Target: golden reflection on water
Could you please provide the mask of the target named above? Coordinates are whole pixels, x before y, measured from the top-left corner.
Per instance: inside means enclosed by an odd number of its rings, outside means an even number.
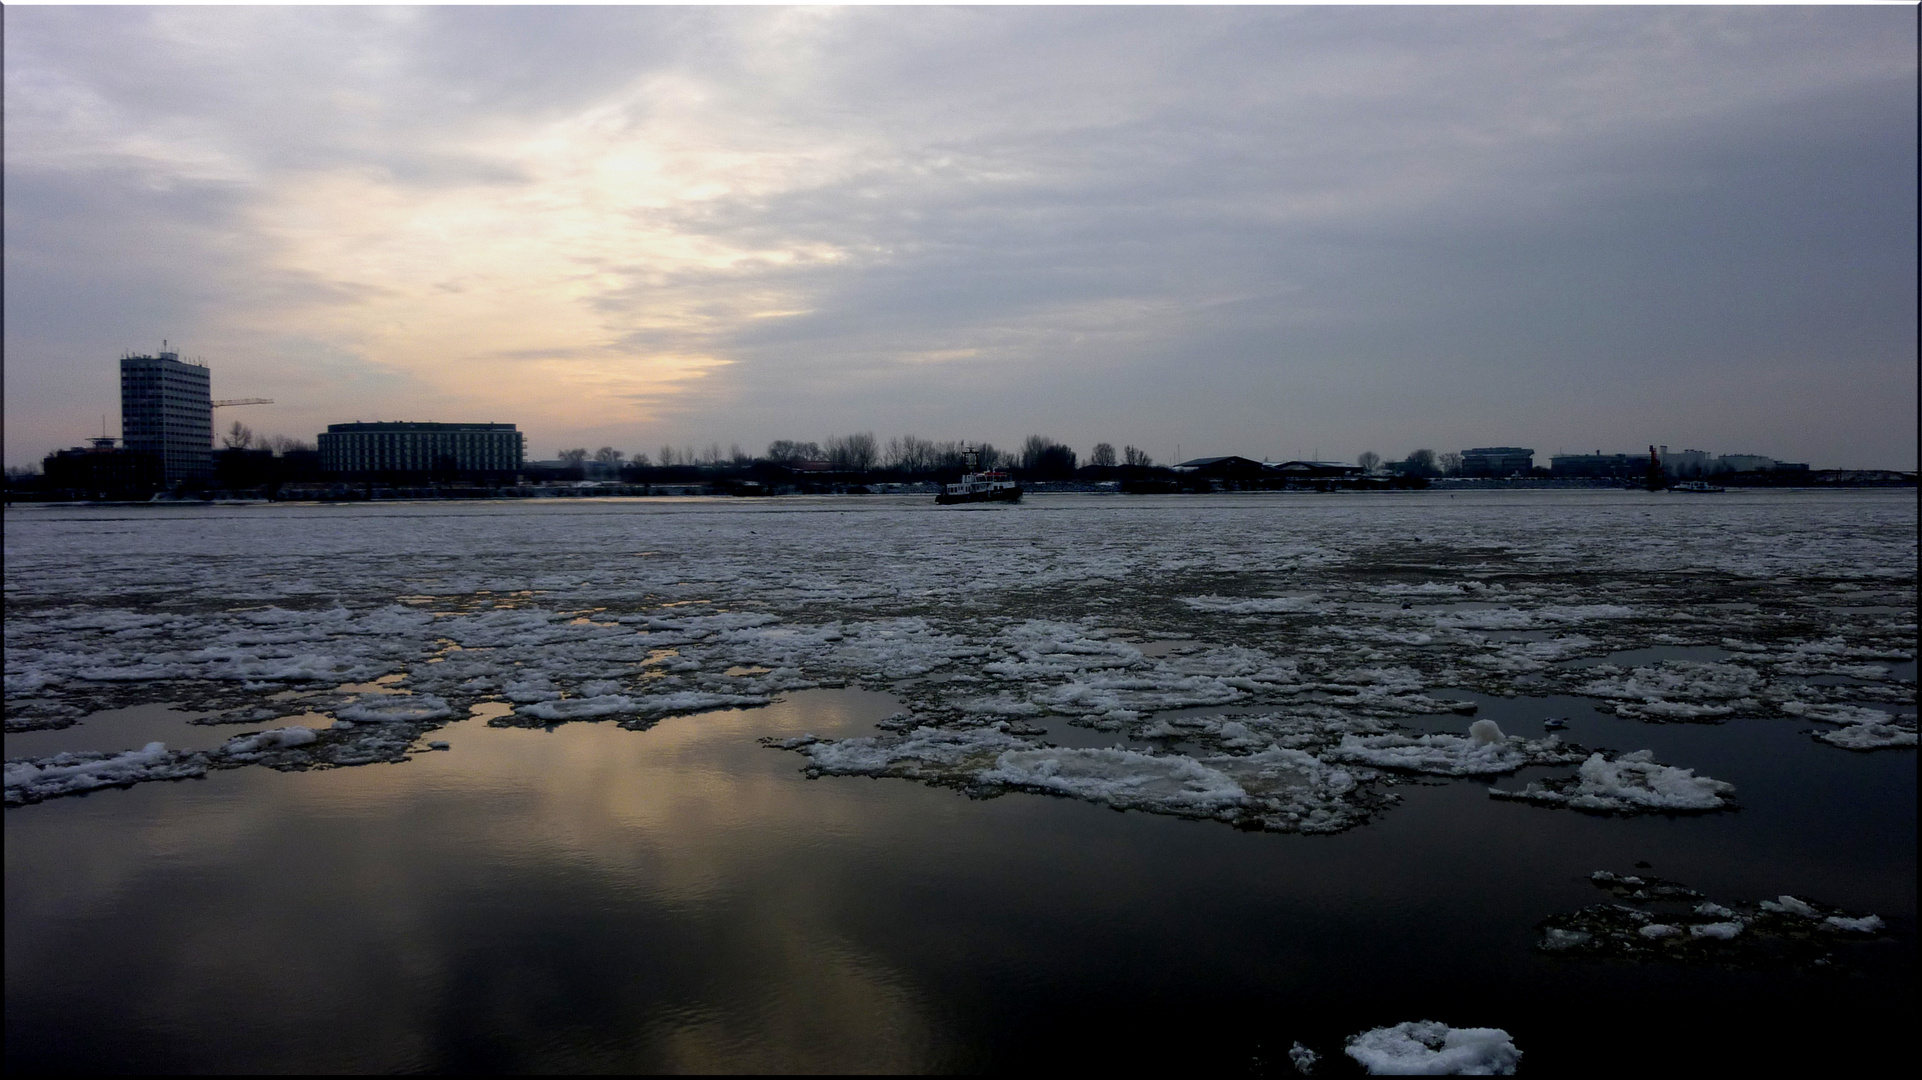
[[[647,732],[583,722],[544,730],[486,727],[484,715],[432,733],[452,746],[402,763],[289,774],[246,769],[183,785],[151,784],[9,814],[8,863],[59,836],[81,848],[61,858],[74,874],[8,895],[8,965],[48,966],[59,940],[15,941],[17,926],[102,922],[133,933],[119,899],[155,890],[154,874],[181,878],[161,891],[216,894],[158,916],[142,948],[166,954],[143,964],[161,1026],[191,1029],[205,1009],[236,1010],[265,1045],[301,1044],[300,1067],[434,1067],[447,1053],[430,1038],[454,1000],[479,1030],[528,1024],[520,994],[568,996],[569,950],[598,934],[626,935],[587,949],[624,960],[598,984],[624,1022],[595,1021],[592,1037],[515,1036],[516,1045],[552,1043],[546,1067],[693,1071],[924,1070],[937,1052],[935,1026],[913,981],[843,932],[852,882],[844,869],[825,876],[810,856],[825,842],[875,850],[856,858],[883,858],[901,823],[877,795],[953,796],[906,785],[806,781],[797,756],[757,745],[759,736],[860,733],[898,706],[890,696],[849,690],[804,692],[766,708],[667,719]],[[302,1014],[354,1026],[361,1044],[348,1049],[286,1028]],[[556,955],[520,955],[510,938],[553,930]],[[696,973],[651,992],[649,963]],[[279,1017],[257,1015],[260,1001],[273,1001]],[[471,971],[476,955],[488,956],[489,971]]]

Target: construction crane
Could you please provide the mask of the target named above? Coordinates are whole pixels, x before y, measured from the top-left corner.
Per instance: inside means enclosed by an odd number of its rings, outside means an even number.
[[[230,406],[235,406],[265,404],[271,404],[275,403],[273,399],[259,398],[242,398],[238,399],[224,399],[211,401],[211,406],[215,408]]]

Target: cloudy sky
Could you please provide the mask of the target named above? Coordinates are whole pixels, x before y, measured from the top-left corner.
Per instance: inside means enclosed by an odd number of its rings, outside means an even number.
[[[309,438],[331,421],[389,419],[519,422],[538,458],[570,445],[743,444],[867,431],[1013,443],[1036,431],[1077,446],[1136,444],[1160,460],[1215,452],[1286,458],[1514,444],[1539,450],[1636,450],[1651,442],[1849,466],[1917,467],[1917,17],[1911,5],[1864,8],[70,8],[5,8],[5,462],[20,465],[118,422],[117,356],[169,343],[211,365],[216,397],[271,396],[278,404],[234,411],[258,429]]]

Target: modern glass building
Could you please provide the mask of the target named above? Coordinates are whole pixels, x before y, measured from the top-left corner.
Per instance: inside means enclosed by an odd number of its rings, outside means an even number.
[[[318,438],[322,472],[343,476],[370,477],[386,475],[511,475],[523,468],[524,440],[513,423],[356,422],[330,425]]]
[[[128,451],[152,454],[160,460],[165,483],[209,478],[212,468],[213,427],[209,369],[203,365],[180,360],[177,352],[163,351],[153,355],[126,355],[121,358],[122,426],[123,444]]]

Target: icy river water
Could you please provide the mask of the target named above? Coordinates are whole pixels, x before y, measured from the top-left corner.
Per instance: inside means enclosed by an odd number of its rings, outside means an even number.
[[[1295,1045],[1318,1053],[1320,1074],[1358,1070],[1342,1049],[1357,1033],[1417,1019],[1507,1032],[1527,1073],[1861,1066],[1904,1035],[1915,1013],[1915,492],[1430,492],[1386,495],[1037,496],[1016,507],[947,510],[890,497],[6,510],[6,1054],[9,1067],[75,1071],[956,1071],[1171,1067],[1288,1074]]]

